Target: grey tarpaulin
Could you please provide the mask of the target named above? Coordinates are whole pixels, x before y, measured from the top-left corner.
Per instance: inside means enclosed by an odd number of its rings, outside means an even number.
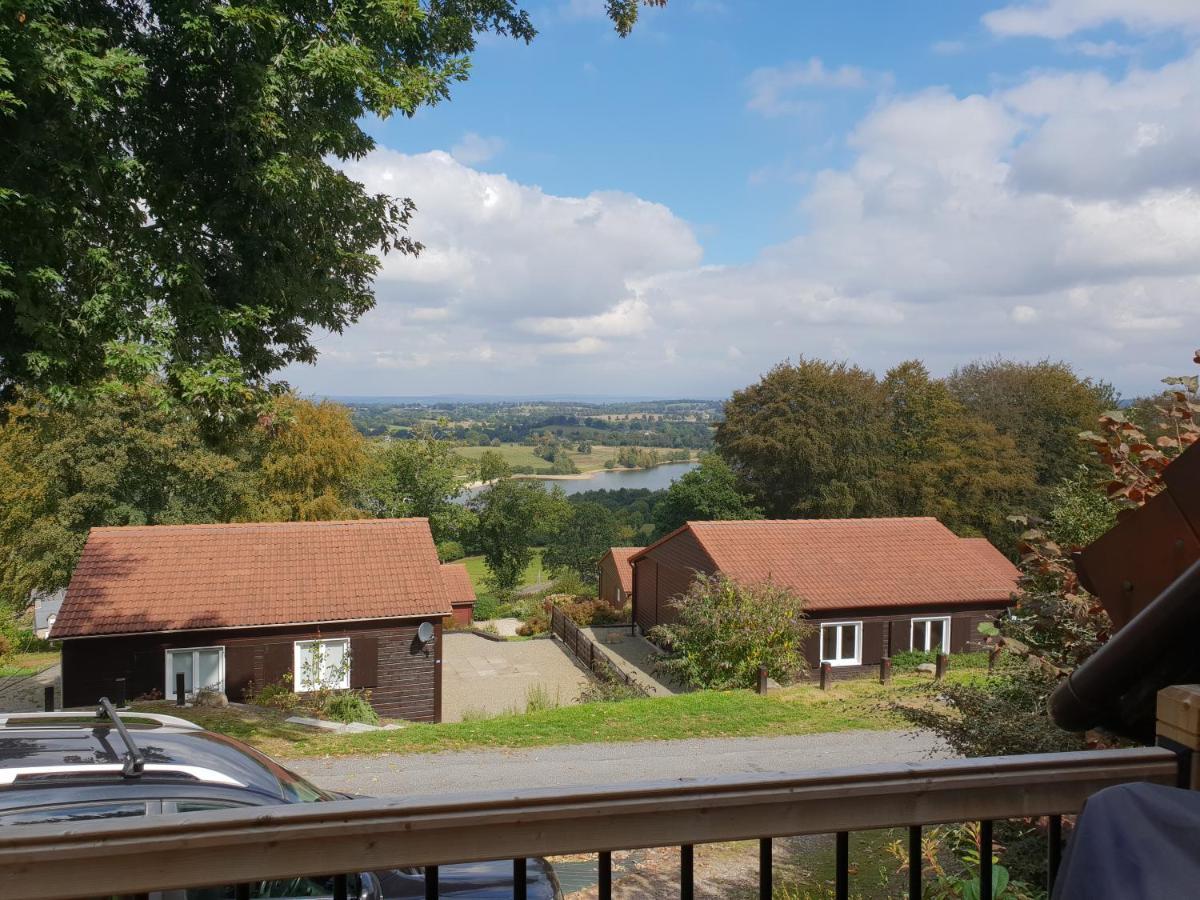
[[[1056,900],[1135,900],[1142,897],[1157,900],[1200,897],[1200,792],[1143,783],[1107,787],[1087,800],[1067,849],[1053,895]]]

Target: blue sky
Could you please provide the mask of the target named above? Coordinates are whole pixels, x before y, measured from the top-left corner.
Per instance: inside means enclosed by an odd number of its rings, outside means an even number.
[[[1135,394],[1190,366],[1192,344],[1200,341],[1200,250],[1191,245],[1190,214],[1199,211],[1200,171],[1193,171],[1199,3],[1179,0],[1047,0],[1023,6],[1001,2],[755,2],[747,0],[671,0],[665,10],[647,9],[632,38],[620,40],[602,16],[602,0],[545,0],[527,6],[540,34],[530,46],[489,36],[477,50],[472,77],[446,102],[410,118],[369,123],[380,150],[346,169],[373,188],[415,198],[419,208],[412,232],[431,248],[419,261],[390,259],[378,287],[379,306],[345,335],[321,338],[322,361],[285,374],[300,390],[330,394],[556,393],[723,396],[787,357],[846,358],[878,370],[915,355],[941,373],[977,356],[1060,357]]]

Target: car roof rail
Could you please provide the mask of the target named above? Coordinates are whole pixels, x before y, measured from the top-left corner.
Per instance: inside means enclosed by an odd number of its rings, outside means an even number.
[[[123,759],[123,775],[127,778],[137,778],[142,774],[145,764],[145,759],[113,706],[107,697],[100,697],[97,717],[107,717],[113,724],[126,748],[126,752]]]
[[[18,786],[25,782],[34,782],[40,780],[86,779],[104,775],[124,773],[124,763],[73,763],[50,765],[0,768],[0,787]],[[172,763],[151,763],[144,763],[143,771],[152,777],[185,777],[196,781],[223,786],[245,788],[248,784],[224,773],[206,767]]]
[[[107,715],[98,708],[93,714],[83,710],[74,711],[64,710],[49,712],[30,711],[26,712],[0,712],[0,728],[31,725],[52,724],[57,721],[67,724],[69,722],[82,722],[91,719],[107,719]],[[202,727],[191,721],[174,716],[148,712],[124,710],[123,714],[126,720],[148,721],[160,726],[196,731],[203,731]]]

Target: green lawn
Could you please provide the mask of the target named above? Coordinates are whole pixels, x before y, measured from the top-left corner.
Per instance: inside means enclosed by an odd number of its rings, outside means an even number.
[[[285,721],[290,713],[259,707],[248,708],[237,706],[218,708],[177,707],[172,701],[135,702],[131,704],[132,709],[176,716],[195,722],[205,728],[246,742],[271,756],[288,755],[291,748],[317,733],[315,729]]]
[[[41,651],[43,652],[21,653],[15,654],[0,666],[0,677],[13,677],[31,675],[59,662],[60,654],[56,651]]]
[[[768,736],[902,728],[906,725],[889,707],[890,702],[911,692],[914,685],[930,683],[927,677],[897,675],[890,687],[866,679],[836,683],[827,693],[812,684],[799,685],[762,697],[750,691],[703,691],[673,696],[560,707],[530,714],[500,716],[467,722],[439,724],[414,724],[401,730],[348,735],[330,735],[287,724],[272,710],[262,715],[238,708],[178,711],[209,728],[247,741],[273,755],[300,757],[387,753],[422,753],[480,748],[503,749],[575,744],[716,737]]]
[[[455,447],[454,452],[458,455],[471,460],[478,460],[484,452],[489,451],[499,453],[510,466],[532,466],[536,468],[549,467],[550,463],[543,459],[534,455],[531,447],[524,446],[517,444],[502,444],[496,448],[488,445]]]
[[[490,571],[483,556],[470,556],[457,561],[466,566],[470,578],[477,595],[482,596],[487,594],[487,582],[490,576]],[[534,548],[534,554],[533,558],[523,574],[518,588],[546,582],[550,579],[545,571],[542,562],[543,548]]]

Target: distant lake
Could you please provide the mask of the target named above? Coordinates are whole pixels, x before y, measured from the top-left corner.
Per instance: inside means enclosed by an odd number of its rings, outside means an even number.
[[[594,490],[637,489],[663,490],[684,474],[698,466],[696,462],[663,464],[649,469],[607,469],[596,471],[586,478],[550,479],[517,476],[523,480],[539,482],[548,489],[553,486],[559,487],[568,495]],[[478,493],[481,488],[463,492],[459,499],[465,500]]]

